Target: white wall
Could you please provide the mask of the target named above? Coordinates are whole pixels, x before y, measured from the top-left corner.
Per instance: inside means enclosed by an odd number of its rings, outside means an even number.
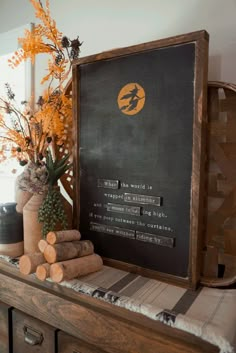
[[[206,29],[210,35],[209,79],[236,83],[236,0],[115,0],[50,0],[51,12],[57,23],[59,29],[72,39],[78,35],[83,42],[81,57],[114,48],[127,46],[166,37],[202,29]],[[30,22],[36,22],[33,9],[29,0],[0,0],[0,33]],[[43,74],[44,63],[37,60],[37,83]]]

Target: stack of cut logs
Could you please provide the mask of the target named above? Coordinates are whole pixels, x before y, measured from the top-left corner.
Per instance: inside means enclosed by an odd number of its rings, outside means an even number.
[[[65,231],[49,232],[46,237],[46,240],[40,240],[38,244],[39,252],[31,254],[26,254],[20,257],[19,266],[20,272],[24,274],[30,274],[36,272],[37,278],[43,281],[50,277],[52,281],[59,283],[64,280],[68,280],[95,272],[101,269],[103,264],[102,259],[100,256],[94,253],[94,246],[90,240],[81,240],[81,235],[79,231],[74,229]]]

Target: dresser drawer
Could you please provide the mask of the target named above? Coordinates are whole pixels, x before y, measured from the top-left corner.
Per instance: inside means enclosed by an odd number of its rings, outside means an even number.
[[[56,329],[53,327],[29,316],[19,311],[14,309],[12,312],[12,329],[13,349],[13,353],[55,353],[55,347],[56,337],[55,333]]]
[[[100,350],[95,347],[80,340],[61,331],[57,332],[58,338],[57,340],[58,344],[58,349],[57,353],[106,353],[102,350]]]
[[[9,313],[10,307],[5,304],[1,302],[0,303],[0,352],[3,353],[9,353]]]

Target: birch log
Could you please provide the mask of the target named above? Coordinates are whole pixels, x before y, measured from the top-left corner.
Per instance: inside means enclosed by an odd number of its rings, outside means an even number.
[[[50,268],[50,276],[53,281],[58,283],[64,280],[68,280],[85,275],[98,271],[102,269],[103,263],[102,259],[99,255],[95,254],[79,258],[69,260],[57,263],[52,264]]]
[[[38,265],[45,263],[45,259],[42,253],[39,252],[39,253],[28,254],[24,255],[21,256],[19,262],[19,269],[22,274],[26,274],[27,275],[35,272]]]
[[[46,239],[48,243],[52,245],[58,243],[69,241],[81,240],[81,235],[79,231],[75,229],[71,230],[57,231],[52,231],[47,234]]]
[[[94,253],[94,246],[90,240],[83,240],[85,241],[80,241],[66,242],[53,245],[48,245],[44,251],[44,256],[47,262],[51,264],[53,263],[71,259],[78,257],[86,256]]]

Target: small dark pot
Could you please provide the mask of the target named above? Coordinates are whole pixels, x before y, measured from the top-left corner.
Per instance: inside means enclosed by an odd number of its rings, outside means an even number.
[[[22,255],[23,251],[23,218],[22,214],[16,212],[16,203],[12,202],[8,203],[0,204],[0,254],[6,255],[14,257]]]

